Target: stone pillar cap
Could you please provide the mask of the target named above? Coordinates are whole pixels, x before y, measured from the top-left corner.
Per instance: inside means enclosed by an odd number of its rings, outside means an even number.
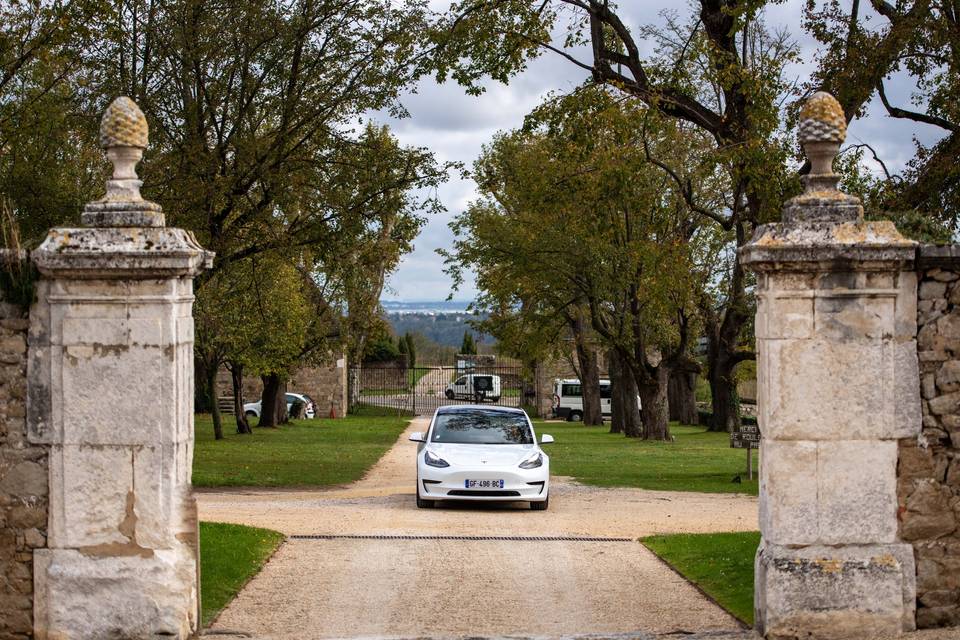
[[[106,183],[106,195],[101,199],[87,204],[82,215],[83,228],[57,228],[50,230],[42,244],[31,254],[39,272],[49,277],[88,279],[142,279],[193,276],[212,265],[214,254],[203,249],[191,232],[181,229],[166,227],[161,207],[142,198],[140,192],[141,182],[136,173],[135,168],[149,142],[147,121],[139,107],[129,97],[121,96],[113,101],[104,114],[100,128],[100,142],[113,166],[113,175]]]
[[[840,103],[829,93],[819,90],[809,98],[801,109],[798,131],[798,139],[811,165],[809,173],[801,178],[804,185],[804,193],[788,201],[783,209],[782,222],[857,222],[863,220],[863,210],[859,199],[841,192],[838,187],[840,177],[832,171],[833,162],[846,136],[846,119]]]
[[[83,225],[91,227],[162,227],[165,223],[161,208],[158,204],[144,200],[140,193],[141,183],[135,169],[149,143],[149,128],[144,114],[133,100],[125,96],[120,96],[111,103],[103,115],[100,127],[100,142],[113,166],[113,174],[106,184],[106,194],[102,199],[87,204],[81,218]]]
[[[841,105],[831,94],[821,91],[812,95],[801,109],[798,138],[810,163],[810,172],[801,178],[804,185],[804,193],[785,202],[781,223],[758,226],[751,242],[740,249],[740,261],[754,271],[789,270],[808,270],[907,269],[913,266],[916,243],[903,237],[891,221],[864,222],[860,199],[844,193],[838,189],[840,177],[833,171],[832,164],[846,136],[846,120]]]

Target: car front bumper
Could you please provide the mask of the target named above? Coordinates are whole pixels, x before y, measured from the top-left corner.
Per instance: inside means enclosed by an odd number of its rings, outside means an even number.
[[[539,502],[547,499],[549,488],[549,466],[545,464],[537,469],[523,470],[516,468],[486,468],[482,470],[459,469],[455,470],[438,469],[421,463],[419,465],[419,474],[418,491],[422,499],[433,500],[506,501],[520,501]],[[485,480],[496,481],[503,480],[503,486],[494,488],[481,488],[468,486],[468,481],[482,481]]]

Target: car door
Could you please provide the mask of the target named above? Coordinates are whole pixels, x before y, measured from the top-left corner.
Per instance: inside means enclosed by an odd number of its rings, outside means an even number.
[[[468,376],[462,376],[456,380],[454,384],[454,392],[456,397],[464,397],[468,395]]]

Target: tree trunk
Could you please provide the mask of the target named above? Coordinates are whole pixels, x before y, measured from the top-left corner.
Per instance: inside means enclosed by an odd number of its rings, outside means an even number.
[[[231,375],[234,403],[234,409],[238,434],[253,434],[248,420],[244,412],[243,381],[243,364],[233,362],[228,365]]]
[[[207,376],[206,367],[203,360],[199,355],[199,353],[195,353],[194,364],[194,378],[196,382],[194,390],[194,409],[196,413],[207,413],[212,412],[209,406],[209,392],[207,386]]]
[[[684,368],[674,371],[670,377],[668,388],[669,419],[685,425],[698,425],[698,414],[695,395],[697,372]]]
[[[362,383],[362,372],[360,364],[356,364],[348,368],[348,404],[347,411],[348,413],[358,408],[361,399]]]
[[[261,414],[259,426],[266,427],[276,427],[284,422],[286,416],[285,383],[278,374],[273,373],[262,376],[263,388],[261,399]]]
[[[670,374],[670,368],[662,364],[656,367],[656,371],[650,383],[638,385],[641,402],[641,411],[644,429],[643,438],[649,440],[671,441],[668,417],[669,409],[667,396]]]
[[[608,368],[608,372],[611,383],[611,412],[610,433],[623,433],[624,409],[619,391],[623,382],[618,358],[612,350],[607,354]]]
[[[603,421],[600,394],[599,359],[596,350],[586,343],[581,334],[576,339],[576,349],[579,362],[583,409],[583,421],[585,425],[601,425]]]
[[[740,424],[740,406],[736,392],[736,382],[733,377],[733,370],[741,360],[752,358],[752,354],[740,354],[738,348],[741,332],[745,323],[749,320],[750,314],[745,301],[743,269],[739,260],[734,262],[730,286],[730,294],[725,310],[718,316],[712,311],[706,313],[707,319],[707,379],[710,383],[711,408],[709,431],[731,431]],[[742,232],[738,228],[738,246],[742,245],[739,239]]]
[[[729,361],[725,357],[711,364],[709,371],[712,400],[712,414],[709,426],[709,431],[730,432],[739,422],[739,403],[736,390],[736,384],[733,372],[734,367],[729,365]]]
[[[289,424],[290,420],[286,399],[287,385],[287,379],[280,379],[277,392],[277,396],[275,405],[276,415],[276,423],[280,425]]]
[[[611,400],[617,404],[618,410],[619,424],[617,430],[611,424],[611,432],[622,432],[627,437],[643,437],[643,427],[640,408],[638,404],[638,387],[632,370],[623,359],[622,355],[612,351],[610,355],[611,387]],[[613,375],[616,370],[616,381]]]
[[[206,381],[207,399],[209,403],[212,417],[215,439],[219,440],[223,439],[222,417],[220,413],[218,400],[217,381],[217,366],[210,366],[207,362],[204,367],[206,376]]]

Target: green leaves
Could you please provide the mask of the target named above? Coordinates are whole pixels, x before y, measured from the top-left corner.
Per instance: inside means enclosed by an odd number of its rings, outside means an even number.
[[[678,312],[691,307],[697,283],[691,248],[697,245],[697,219],[673,189],[673,182],[646,158],[651,147],[680,161],[697,143],[682,132],[649,119],[649,111],[633,100],[625,100],[602,87],[585,87],[573,94],[547,100],[528,117],[524,129],[498,135],[475,165],[473,175],[483,195],[450,225],[457,235],[453,251],[445,255],[450,272],[472,269],[482,293],[476,305],[491,314],[485,325],[508,350],[532,357],[564,349],[558,338],[577,309],[584,309],[608,346],[618,346],[633,354],[644,345],[668,352],[682,347]]]

